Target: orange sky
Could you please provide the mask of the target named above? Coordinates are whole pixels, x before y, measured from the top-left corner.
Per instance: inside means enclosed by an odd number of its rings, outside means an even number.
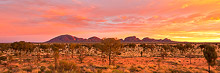
[[[136,36],[140,38],[147,37],[158,39],[169,38],[175,41],[202,42],[220,42],[220,0],[0,0],[0,42],[12,42],[21,40],[35,42],[43,42],[48,40],[56,36],[64,34],[68,34],[73,35],[78,37],[87,38],[93,36],[97,36],[101,38],[106,37],[111,37],[124,38],[128,36]]]

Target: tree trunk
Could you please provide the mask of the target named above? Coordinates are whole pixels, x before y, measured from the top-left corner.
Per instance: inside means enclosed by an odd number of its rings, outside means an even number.
[[[210,69],[210,65],[208,66],[209,70],[209,73],[211,73]]]
[[[73,49],[72,51],[72,59],[73,57]]]
[[[191,54],[189,54],[190,63],[191,65]]]
[[[22,61],[21,56],[21,49],[19,52],[19,56],[20,62],[19,61],[20,65]]]
[[[59,69],[58,68],[58,64],[59,52],[54,52],[54,56],[55,64],[55,70]]]
[[[109,54],[109,65],[111,65],[111,51]]]
[[[143,53],[141,50],[141,58],[143,54]]]
[[[55,70],[57,70],[57,66],[58,66],[57,62],[57,58],[55,56]]]

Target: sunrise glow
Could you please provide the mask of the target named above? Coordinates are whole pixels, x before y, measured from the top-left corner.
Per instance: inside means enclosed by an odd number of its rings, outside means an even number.
[[[102,38],[107,37],[111,37],[124,38],[128,36],[136,36],[141,39],[147,37],[158,39],[168,38],[175,41],[200,42],[220,42],[220,0],[0,0],[0,42],[12,42],[21,40],[35,42],[43,42],[48,40],[56,36],[64,34],[70,34],[79,37],[88,38],[94,36]]]

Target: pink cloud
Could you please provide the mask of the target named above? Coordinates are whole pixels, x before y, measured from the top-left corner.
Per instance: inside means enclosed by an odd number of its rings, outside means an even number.
[[[105,37],[106,36],[110,36],[112,35],[105,32],[114,33],[120,37],[118,38],[128,35],[138,35],[141,37],[148,36],[154,38],[165,38],[159,35],[165,35],[171,37],[190,37],[194,38],[199,36],[198,35],[188,36],[183,36],[188,34],[190,35],[192,34],[187,32],[204,32],[208,31],[213,33],[220,31],[219,28],[220,10],[219,0],[165,0],[104,0],[68,0],[19,0],[2,0],[0,3],[0,23],[0,30],[0,40],[5,41],[14,41],[12,40],[4,40],[3,36],[14,36],[6,39],[15,39],[16,36],[20,36],[26,37],[31,36],[35,38],[47,36],[45,39],[40,39],[43,41],[46,39],[50,39],[48,36],[55,36],[62,34],[70,34],[82,36],[86,37],[95,36],[91,34],[94,33],[97,35]],[[214,38],[216,36],[208,34],[206,37]],[[184,31],[184,33],[180,34],[173,35],[169,33],[178,33]],[[27,40],[24,38],[16,38],[22,40]],[[127,32],[123,35],[119,35],[123,33],[123,32]],[[182,39],[173,38],[176,40],[180,40]],[[27,39],[30,41],[32,39]],[[89,34],[91,35],[84,35]]]

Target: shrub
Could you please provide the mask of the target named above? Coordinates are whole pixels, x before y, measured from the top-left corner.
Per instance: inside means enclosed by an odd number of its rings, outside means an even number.
[[[52,73],[52,71],[51,70],[47,70],[43,73]]]
[[[217,58],[217,52],[215,50],[216,47],[209,45],[205,45],[205,46],[203,50],[203,54],[205,58],[206,59],[209,66],[209,73],[210,73],[210,66],[212,66],[216,65],[216,62],[215,62]]]
[[[102,69],[97,69],[97,73],[102,73]]]
[[[38,71],[38,73],[43,73],[40,71]]]
[[[0,51],[0,56],[3,55],[2,51],[1,53]]]
[[[83,64],[83,61],[86,56],[86,50],[83,46],[82,48],[78,49],[77,53],[79,54],[78,58],[81,64],[82,62]]]
[[[52,58],[50,54],[47,54],[42,57],[46,58]]]
[[[45,66],[41,66],[40,68],[41,72],[44,72],[46,68]]]
[[[62,60],[60,61],[59,62],[59,71],[62,71],[60,72],[65,71],[77,71],[78,67],[76,66],[77,65],[72,62],[70,62]]]
[[[123,71],[115,69],[115,70],[112,71],[112,73],[125,73]]]
[[[120,68],[120,66],[118,65],[116,65],[116,69]]]
[[[134,72],[137,71],[137,68],[133,66],[131,66],[130,70],[129,68],[130,72]]]
[[[16,52],[15,52],[13,56],[18,56],[20,54]]]
[[[49,65],[47,68],[51,70],[54,70],[55,69],[53,65]]]
[[[23,70],[28,72],[32,72],[32,67],[31,66],[29,67],[23,69]]]
[[[5,61],[7,60],[7,57],[6,56],[2,56],[1,55],[0,60]]]

